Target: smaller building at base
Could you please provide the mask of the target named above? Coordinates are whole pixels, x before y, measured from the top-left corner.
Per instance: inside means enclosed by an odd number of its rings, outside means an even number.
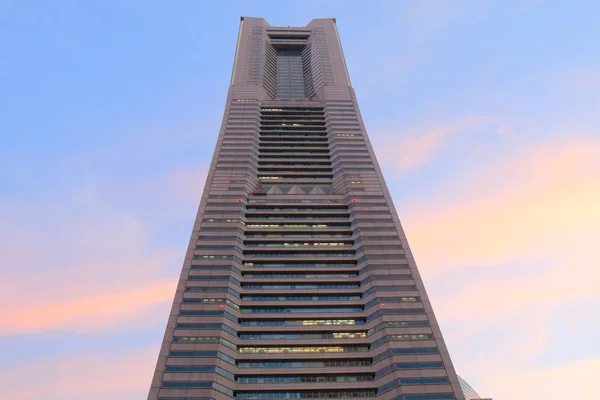
[[[481,398],[477,393],[462,377],[458,376],[458,379],[466,400],[493,400],[490,398]]]

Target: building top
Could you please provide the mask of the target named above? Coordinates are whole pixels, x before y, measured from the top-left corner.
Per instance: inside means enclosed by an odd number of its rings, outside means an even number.
[[[305,27],[272,26],[264,18],[241,17],[231,85],[252,94],[253,98],[263,101],[274,100],[319,100],[325,97],[324,91],[347,91],[351,84],[339,38],[335,18],[312,19]],[[296,83],[296,87],[284,88],[283,81]]]

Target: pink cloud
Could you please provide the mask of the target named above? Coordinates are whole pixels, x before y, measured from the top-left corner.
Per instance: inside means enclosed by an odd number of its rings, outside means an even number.
[[[538,269],[537,273],[527,276],[527,274],[520,275],[512,273],[504,279],[492,278],[479,278],[462,285],[458,282],[451,280],[455,287],[449,294],[438,296],[436,312],[443,314],[444,319],[456,322],[461,320],[470,321],[476,318],[479,322],[486,321],[492,321],[525,310],[538,312],[542,309],[552,308],[557,309],[566,304],[579,303],[584,303],[599,297],[600,275],[594,263],[595,253],[591,251],[578,260],[570,260],[564,256],[560,262],[545,261],[531,267]],[[455,281],[460,281],[460,274]]]
[[[0,398],[15,400],[103,400],[107,398],[122,400],[137,398],[146,398],[158,353],[158,346],[146,348],[137,349],[119,354],[84,354],[77,357],[23,364],[13,364],[0,370]]]
[[[376,131],[369,135],[373,143],[378,160],[384,169],[395,171],[418,167],[428,164],[448,142],[451,136],[476,127],[483,127],[495,122],[496,118],[485,116],[468,116],[459,119],[438,124],[427,124],[423,126],[405,128],[401,127]]]
[[[176,281],[171,281],[136,284],[131,289],[103,295],[97,294],[65,300],[50,298],[43,301],[35,301],[17,302],[11,307],[5,307],[0,313],[0,334],[14,334],[26,332],[38,332],[54,330],[81,332],[125,323],[144,315],[157,304],[166,303],[172,300],[175,291]]]
[[[411,137],[400,139],[389,134],[383,134],[379,133],[372,135],[377,158],[383,167],[387,167],[401,170],[424,165],[429,161],[443,144],[447,135],[451,131],[447,128],[436,128],[418,136]]]
[[[600,233],[600,141],[573,135],[570,140],[541,144],[514,155],[492,159],[480,170],[473,170],[462,181],[454,181],[452,188],[444,188],[441,195],[406,206],[407,212],[403,219],[409,240],[426,283],[443,289],[432,294],[433,305],[442,326],[459,328],[447,332],[446,337],[458,371],[473,382],[480,393],[497,398],[555,399],[593,397],[592,385],[581,380],[588,375],[587,368],[599,375],[599,360],[576,361],[560,365],[549,362],[542,368],[531,361],[555,345],[550,328],[568,307],[575,307],[587,315],[597,315],[593,303],[599,297],[600,273],[597,267],[596,243]],[[495,331],[501,339],[492,349],[483,338]]]

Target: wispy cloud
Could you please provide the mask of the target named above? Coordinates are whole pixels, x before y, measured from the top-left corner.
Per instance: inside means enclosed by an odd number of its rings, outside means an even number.
[[[65,332],[85,332],[91,329],[107,329],[131,324],[138,320],[142,323],[153,323],[147,316],[151,310],[163,309],[172,299],[189,235],[189,230],[182,231],[178,243],[155,243],[154,236],[169,228],[169,222],[193,218],[206,170],[193,168],[189,170],[175,170],[162,176],[138,182],[117,200],[115,191],[103,191],[101,186],[83,186],[59,197],[48,196],[41,201],[16,203],[5,200],[0,215],[4,225],[0,247],[0,263],[4,272],[4,278],[0,284],[0,298],[5,305],[0,312],[0,335],[8,335],[27,332],[41,332],[59,330]]]
[[[12,335],[22,333],[38,333],[56,330],[66,332],[87,332],[93,330],[112,328],[118,325],[121,329],[135,322],[142,317],[146,317],[157,304],[171,302],[175,292],[176,280],[162,282],[143,282],[135,284],[129,280],[130,289],[102,295],[96,294],[64,300],[57,300],[58,295],[52,296],[44,301],[28,299],[16,302],[0,311],[0,335]],[[102,285],[99,289],[106,291],[115,291],[111,286]],[[60,290],[67,291],[68,287],[60,286]]]
[[[386,171],[396,172],[412,168],[424,166],[432,162],[435,158],[452,139],[453,135],[465,134],[476,128],[487,128],[496,135],[500,127],[497,118],[489,116],[467,116],[453,120],[436,123],[432,122],[417,126],[397,126],[392,128],[376,129],[371,131],[369,135],[373,143],[378,161]],[[489,128],[495,124],[499,126],[495,128]]]
[[[600,152],[600,141],[590,139],[570,142],[559,142],[526,150],[512,157],[502,157],[489,161],[491,166],[478,173],[473,173],[467,182],[454,182],[451,189],[445,188],[443,198],[434,198],[405,206],[412,211],[403,218],[412,245],[422,269],[430,273],[435,270],[478,265],[491,265],[513,259],[517,256],[523,258],[534,258],[550,254],[557,249],[564,248],[565,241],[574,240],[587,247],[590,243],[581,243],[581,238],[589,237],[599,229],[600,223],[600,162],[597,156]]]
[[[580,382],[579,375],[584,365],[598,373],[598,360],[581,362],[547,361],[543,369],[532,362],[555,345],[551,327],[564,322],[566,309],[574,307],[592,315],[599,297],[600,277],[596,260],[596,239],[600,234],[600,140],[589,134],[571,133],[565,139],[539,143],[511,155],[503,154],[465,173],[463,177],[441,187],[430,198],[416,200],[404,206],[409,210],[404,216],[403,221],[421,272],[432,294],[433,305],[440,320],[459,370],[468,377],[478,377],[478,392],[504,398],[521,398],[525,392],[532,398],[573,398],[568,385],[556,385],[551,392],[543,384],[564,374],[573,382]],[[576,388],[580,397],[592,393],[588,385]],[[520,382],[524,392],[503,383]]]

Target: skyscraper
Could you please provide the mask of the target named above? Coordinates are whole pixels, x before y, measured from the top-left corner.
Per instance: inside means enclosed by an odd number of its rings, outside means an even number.
[[[272,27],[264,19],[243,17],[241,21],[231,81],[223,121],[186,256],[148,399],[153,400],[324,398],[375,398],[383,400],[420,400],[465,399],[456,374],[365,129],[347,70],[334,19],[315,19],[304,27]]]

